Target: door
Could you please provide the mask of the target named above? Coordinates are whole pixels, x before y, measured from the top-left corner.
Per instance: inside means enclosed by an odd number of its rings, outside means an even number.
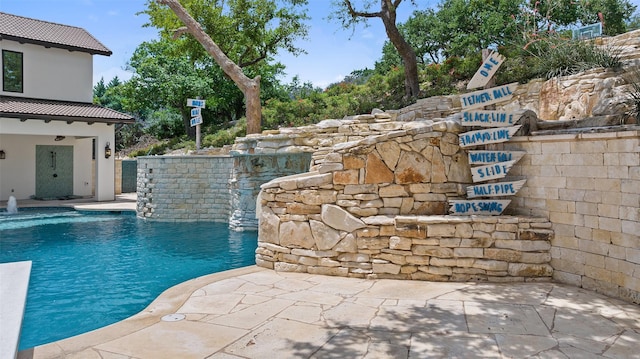
[[[124,193],[137,192],[137,160],[122,160],[122,185],[121,192]]]
[[[36,191],[35,196],[39,199],[63,199],[73,196],[73,146],[36,145]]]

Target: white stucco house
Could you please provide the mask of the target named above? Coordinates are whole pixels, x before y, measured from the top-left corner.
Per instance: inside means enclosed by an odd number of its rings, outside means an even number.
[[[111,51],[82,28],[53,23],[0,12],[0,46],[2,69],[0,81],[0,200],[6,200],[12,195],[19,199],[55,199],[93,196],[98,201],[115,200],[114,179],[114,158],[111,154],[115,144],[114,124],[135,122],[131,116],[93,104],[93,55],[111,56]]]

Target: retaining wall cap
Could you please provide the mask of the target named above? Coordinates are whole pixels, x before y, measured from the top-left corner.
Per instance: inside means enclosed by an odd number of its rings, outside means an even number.
[[[316,171],[312,171],[308,172],[281,177],[279,177],[263,184],[259,187],[262,189],[269,188],[278,187],[281,182],[283,182],[298,179],[312,177],[318,175],[323,175]]]

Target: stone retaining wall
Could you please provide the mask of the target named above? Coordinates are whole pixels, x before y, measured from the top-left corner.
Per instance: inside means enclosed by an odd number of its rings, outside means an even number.
[[[272,217],[268,227],[261,227],[260,240],[256,254],[256,265],[277,270],[363,278],[385,278],[442,281],[481,281],[504,282],[550,279],[553,270],[549,264],[551,257],[549,251],[553,234],[550,223],[546,220],[526,217],[450,216],[380,216],[344,219],[336,206],[324,205],[320,215],[310,216],[307,222],[298,217],[279,221]]]
[[[634,131],[522,137],[517,137],[501,147],[507,149],[525,150],[527,154],[511,169],[511,174],[526,177],[527,182],[514,199],[510,209],[512,214],[549,218],[556,236],[552,239],[552,263],[555,280],[575,285],[640,304],[640,131]]]
[[[146,157],[138,157],[137,180],[137,215],[149,219],[165,221],[193,221],[204,220],[224,222],[229,221],[230,209],[230,198],[229,184],[233,170],[233,158],[229,156],[150,156]]]
[[[453,120],[400,122],[379,114],[348,121],[348,126],[366,134],[373,128],[387,128],[387,132],[350,142],[337,143],[325,156],[317,156],[313,170],[307,173],[276,179],[263,185],[259,200],[260,207],[259,246],[255,259],[258,265],[278,270],[362,277],[462,281],[470,280],[519,281],[534,278],[547,278],[551,277],[550,254],[551,223],[544,219],[517,217],[461,217],[447,216],[449,199],[463,199],[471,179],[467,153],[458,146],[458,133],[463,128]],[[341,121],[334,120],[337,129],[341,129]]]

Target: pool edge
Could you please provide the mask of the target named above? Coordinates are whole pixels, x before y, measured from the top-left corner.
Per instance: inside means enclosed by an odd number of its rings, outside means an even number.
[[[163,316],[174,313],[184,304],[195,291],[209,284],[223,280],[247,274],[269,270],[253,265],[210,274],[180,283],[165,290],[142,311],[116,323],[68,338],[23,350],[18,353],[17,359],[47,359],[64,357],[64,355],[81,351],[119,338],[141,330],[159,322]]]

